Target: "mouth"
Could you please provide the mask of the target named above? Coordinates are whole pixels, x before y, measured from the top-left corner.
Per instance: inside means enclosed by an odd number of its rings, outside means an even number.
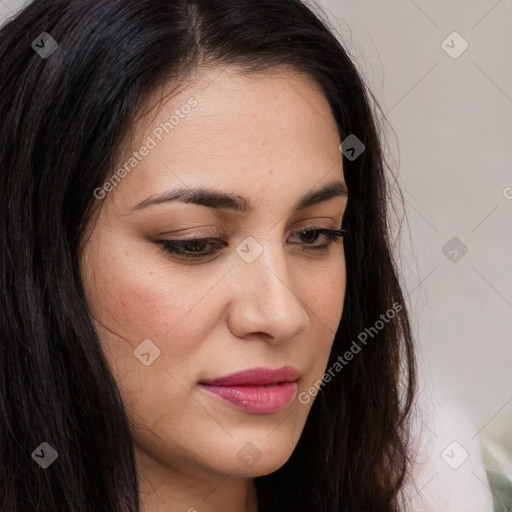
[[[274,370],[266,368],[255,368],[215,379],[200,381],[200,386],[208,393],[222,400],[236,408],[254,414],[269,414],[277,412],[284,408],[292,399],[296,395],[300,373],[293,367],[288,366]]]

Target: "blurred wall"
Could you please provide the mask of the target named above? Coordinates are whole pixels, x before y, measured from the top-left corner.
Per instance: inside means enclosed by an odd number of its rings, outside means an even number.
[[[418,337],[423,353],[423,366],[433,382],[433,387],[470,410],[477,420],[512,411],[512,30],[512,2],[491,0],[442,2],[433,1],[320,0],[316,3],[323,8],[353,56],[386,115],[391,159],[404,194],[412,244],[406,235],[404,242],[404,269]]]

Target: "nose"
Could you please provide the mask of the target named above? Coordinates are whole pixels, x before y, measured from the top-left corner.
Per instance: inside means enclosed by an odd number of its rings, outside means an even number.
[[[232,334],[240,338],[264,337],[266,341],[274,343],[281,343],[294,338],[308,326],[310,320],[304,304],[298,295],[295,289],[300,276],[291,273],[282,250],[270,250],[267,244],[259,257],[250,264],[240,258],[232,272],[233,288],[233,299],[228,309],[228,324]]]

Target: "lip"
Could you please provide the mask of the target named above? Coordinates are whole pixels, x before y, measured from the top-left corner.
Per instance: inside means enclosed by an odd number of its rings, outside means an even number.
[[[203,389],[226,401],[236,408],[255,414],[265,414],[274,413],[285,407],[297,393],[297,381],[300,375],[298,370],[290,366],[286,366],[279,369],[272,369],[261,367],[246,370],[222,377],[203,381],[199,383]]]
[[[295,382],[300,376],[299,370],[291,366],[285,366],[278,369],[273,369],[262,367],[258,367],[231,374],[230,375],[214,379],[201,381],[201,384],[205,384],[215,386],[259,386],[273,384],[277,384],[283,382]]]

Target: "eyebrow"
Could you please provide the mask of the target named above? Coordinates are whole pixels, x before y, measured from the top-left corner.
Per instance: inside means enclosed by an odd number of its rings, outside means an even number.
[[[175,201],[194,204],[216,209],[229,209],[241,213],[252,212],[256,209],[251,204],[249,200],[241,196],[233,194],[225,193],[208,188],[193,187],[195,188],[181,188],[167,192],[158,196],[151,196],[128,208],[128,214],[152,205]],[[334,197],[348,197],[348,192],[345,184],[339,181],[335,181],[327,184],[321,188],[312,190],[299,199],[293,209],[297,211],[305,209],[311,206],[328,200]]]

